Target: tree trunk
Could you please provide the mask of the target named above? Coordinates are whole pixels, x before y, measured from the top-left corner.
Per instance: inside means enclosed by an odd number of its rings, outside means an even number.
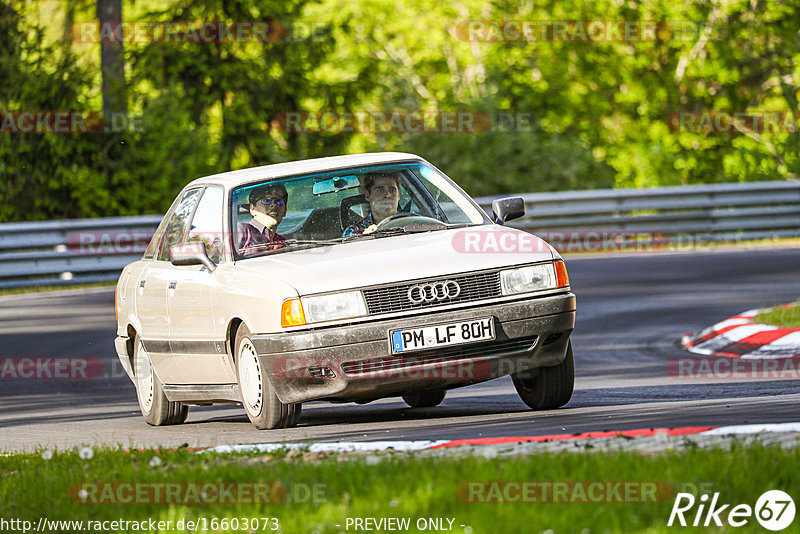
[[[124,45],[122,41],[112,37],[112,39],[101,39],[101,63],[104,125],[107,128],[118,125],[127,126],[127,96],[124,69]],[[122,0],[97,0],[97,16],[100,22],[101,35],[108,35],[121,36],[122,10]]]

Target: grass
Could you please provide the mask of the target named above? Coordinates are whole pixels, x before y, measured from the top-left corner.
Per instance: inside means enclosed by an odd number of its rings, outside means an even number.
[[[625,453],[570,453],[494,458],[479,456],[426,459],[389,454],[360,456],[342,462],[336,455],[310,461],[301,454],[292,460],[285,456],[253,454],[221,455],[183,450],[132,452],[108,449],[95,451],[92,459],[83,459],[75,452],[56,454],[48,461],[39,454],[0,456],[0,518],[17,518],[37,522],[41,516],[51,520],[140,520],[170,521],[206,519],[207,532],[244,532],[243,519],[275,517],[283,533],[330,533],[355,531],[346,518],[410,518],[413,532],[417,518],[450,518],[455,533],[594,533],[669,532],[677,530],[666,526],[677,490],[699,495],[720,492],[720,503],[755,505],[760,493],[777,488],[796,498],[800,495],[800,481],[795,468],[800,462],[800,449],[737,445],[730,450],[698,449],[652,455]],[[631,481],[660,483],[655,502],[469,502],[468,481],[585,482],[584,487],[591,481]],[[167,482],[271,483],[269,496],[288,496],[283,502],[250,504],[114,503],[113,493],[124,497],[130,493],[101,492],[106,483],[162,483]],[[240,528],[211,528],[211,519],[238,518]],[[83,503],[77,493],[81,487],[92,490],[88,500],[99,499],[106,503]],[[752,517],[747,526],[730,530],[753,532],[762,530]],[[676,528],[681,531],[700,532],[701,528]],[[696,506],[686,516],[691,523]],[[174,528],[157,532],[186,532]],[[272,532],[260,527],[253,532]],[[137,530],[117,528],[117,532]]]
[[[800,301],[785,307],[776,307],[767,312],[761,313],[754,318],[754,322],[764,324],[774,325],[783,328],[800,328]]]

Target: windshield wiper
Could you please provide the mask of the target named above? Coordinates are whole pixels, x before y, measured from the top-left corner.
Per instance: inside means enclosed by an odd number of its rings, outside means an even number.
[[[339,242],[341,238],[334,240],[307,240],[289,239],[282,241],[277,241],[269,243],[263,243],[251,245],[238,251],[239,254],[246,258],[274,254],[283,251],[285,247],[292,245],[333,245]]]
[[[342,243],[369,237],[376,238],[404,234],[411,234],[445,230],[456,229],[474,226],[476,225],[472,223],[458,223],[452,224],[441,222],[437,224],[431,223],[417,224],[413,224],[403,227],[396,227],[386,228],[369,233],[361,234],[356,234],[340,239]]]
[[[389,228],[373,233],[378,233],[382,235],[393,235],[396,233],[422,233],[463,228],[474,225],[471,223],[461,223],[451,224],[440,221],[436,223],[430,222],[410,224],[403,227]],[[394,232],[390,230],[400,230],[403,232]],[[391,232],[387,232],[388,229]]]
[[[331,240],[308,240],[288,239],[283,241],[284,245],[301,245],[305,244],[320,245],[333,245],[339,242],[342,238],[336,238]]]
[[[374,232],[359,234],[354,234],[346,237],[341,240],[342,243],[360,239],[361,238],[375,238],[410,233],[405,227],[391,227],[373,231]]]

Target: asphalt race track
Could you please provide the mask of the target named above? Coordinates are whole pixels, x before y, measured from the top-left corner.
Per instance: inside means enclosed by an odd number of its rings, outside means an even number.
[[[80,380],[0,378],[0,450],[33,450],[39,447],[65,447],[102,444],[140,447],[189,445],[196,446],[287,441],[363,441],[397,439],[453,439],[499,436],[517,436],[658,427],[719,425],[800,421],[800,380],[743,381],[682,379],[669,376],[666,365],[671,359],[688,355],[675,344],[678,337],[748,309],[792,301],[800,297],[800,249],[757,248],[676,254],[635,254],[568,258],[567,264],[578,303],[577,325],[573,336],[577,377],[575,393],[567,407],[547,412],[530,412],[519,399],[509,377],[450,392],[441,406],[411,411],[400,399],[386,399],[366,405],[306,403],[299,427],[289,430],[255,431],[239,405],[192,408],[186,425],[157,428],[146,426],[139,413],[134,387],[115,362],[113,292],[112,288],[0,297],[0,357],[47,357],[96,358],[102,361],[106,376]]]

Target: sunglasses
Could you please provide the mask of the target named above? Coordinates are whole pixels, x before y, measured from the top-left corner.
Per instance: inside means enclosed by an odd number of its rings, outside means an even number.
[[[277,206],[282,206],[286,203],[285,199],[266,198],[264,199],[259,200],[259,203],[266,206],[269,206],[274,203]]]

